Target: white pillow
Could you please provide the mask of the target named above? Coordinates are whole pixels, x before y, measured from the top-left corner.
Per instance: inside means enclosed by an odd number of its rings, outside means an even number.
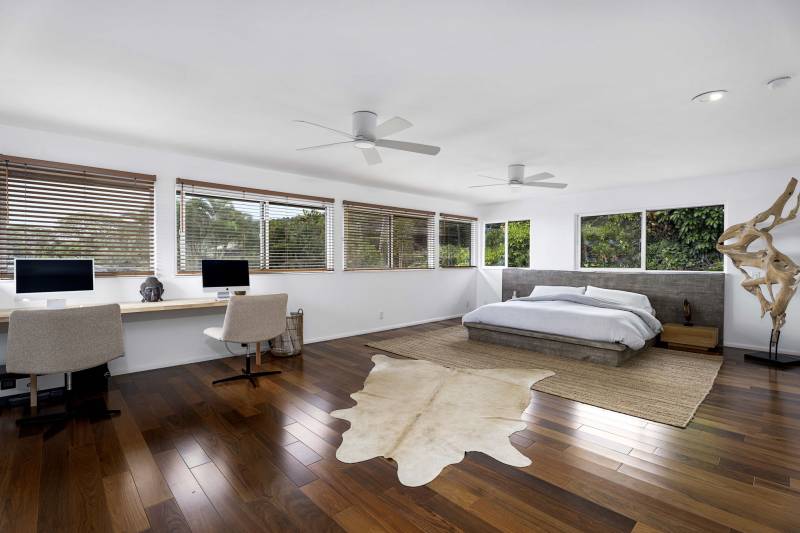
[[[530,295],[531,297],[544,296],[549,296],[559,294],[574,294],[583,295],[587,287],[558,286],[557,286],[539,285],[535,287]]]
[[[586,288],[585,295],[591,297],[610,301],[621,305],[639,308],[645,310],[651,314],[655,314],[655,310],[653,309],[647,296],[642,294],[631,292],[618,290],[614,290],[595,287],[590,285]]]

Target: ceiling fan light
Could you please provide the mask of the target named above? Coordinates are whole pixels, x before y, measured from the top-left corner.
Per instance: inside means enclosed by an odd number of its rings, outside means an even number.
[[[711,91],[703,92],[693,97],[691,101],[700,102],[712,102],[719,101],[727,95],[728,90],[713,90]]]
[[[516,182],[511,182],[510,185],[511,188],[518,189],[522,188],[522,183]]]
[[[362,149],[368,149],[373,148],[375,147],[375,143],[374,141],[366,140],[358,140],[354,142],[354,146],[357,148]]]
[[[791,82],[792,78],[791,76],[783,76],[771,80],[767,83],[767,87],[772,90],[780,89],[785,87]]]

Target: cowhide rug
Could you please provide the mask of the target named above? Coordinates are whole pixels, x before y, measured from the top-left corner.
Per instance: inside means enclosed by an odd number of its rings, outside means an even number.
[[[350,396],[358,403],[355,407],[331,412],[332,416],[349,421],[352,425],[343,435],[343,441],[336,454],[339,460],[346,463],[354,463],[380,456],[395,459],[400,482],[408,486],[424,485],[437,477],[445,466],[460,462],[468,451],[479,451],[512,466],[527,466],[532,462],[512,446],[508,436],[527,427],[519,418],[530,402],[532,384],[554,374],[547,370],[503,369],[457,369],[445,367],[427,361],[397,359],[375,354],[372,359],[375,365],[367,378],[363,390]]]

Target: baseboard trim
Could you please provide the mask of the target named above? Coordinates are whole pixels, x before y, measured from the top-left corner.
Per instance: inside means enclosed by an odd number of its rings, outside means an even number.
[[[323,342],[343,338],[356,336],[402,328],[434,322],[463,317],[462,313],[453,315],[432,318],[428,319],[372,328],[328,336],[318,337],[305,341],[305,344],[311,344],[319,342]]]
[[[734,348],[757,351],[766,351],[767,349],[766,344],[762,345],[754,345],[735,343],[727,343],[727,342],[723,345],[726,347]],[[800,356],[800,351],[794,350],[787,350],[780,347],[780,353],[788,355]]]
[[[121,371],[111,371],[111,375],[114,376],[160,369],[208,361],[232,356],[228,353],[221,353],[219,354],[213,354],[196,357],[190,357],[171,362],[167,364],[162,364],[144,365],[127,368]]]
[[[426,319],[354,331],[309,339],[305,339],[304,344],[311,344],[383,331],[399,329],[406,327],[456,318],[460,318],[463,314],[456,314],[447,316]],[[111,373],[114,376],[147,371],[208,361],[231,356],[227,353],[221,353],[194,357],[190,357],[164,364],[158,364],[129,367],[120,371],[112,370]]]

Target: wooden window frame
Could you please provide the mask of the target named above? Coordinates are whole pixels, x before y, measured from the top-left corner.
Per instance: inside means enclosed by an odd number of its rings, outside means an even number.
[[[347,272],[383,272],[428,271],[435,270],[437,265],[436,248],[436,212],[359,202],[349,201],[342,201],[343,209],[343,230],[342,245],[343,270]],[[348,267],[347,247],[349,236],[347,222],[347,215],[350,210],[360,211],[372,214],[390,216],[387,241],[388,264],[386,268],[356,268]],[[427,234],[427,267],[401,268],[394,266],[394,225],[393,221],[395,216],[420,218],[426,220]]]
[[[13,279],[13,264],[12,249],[5,253],[6,243],[12,240],[7,217],[26,214],[31,218],[36,218],[36,212],[45,212],[41,206],[48,206],[47,214],[88,211],[94,216],[98,226],[102,226],[103,212],[92,213],[92,209],[99,211],[98,206],[107,208],[110,214],[116,206],[124,213],[124,206],[133,203],[144,208],[144,213],[131,219],[148,222],[145,233],[135,224],[119,231],[119,235],[130,235],[143,238],[147,245],[142,248],[113,248],[91,256],[100,269],[115,267],[102,264],[100,257],[123,257],[126,250],[146,254],[147,269],[95,271],[95,277],[121,277],[154,275],[156,262],[155,221],[155,175],[0,154],[0,211],[0,260],[0,279]],[[19,182],[15,187],[23,187],[24,192],[15,191],[17,198],[31,198],[36,204],[32,210],[21,207],[11,208],[12,182]],[[76,243],[70,246],[80,246],[83,237],[94,237],[104,233],[93,230],[82,232],[67,232],[61,242]],[[34,252],[25,255],[29,257],[69,258],[65,255],[50,255],[46,253]],[[69,201],[84,201],[84,206],[70,208]],[[44,245],[33,242],[29,245],[31,250]],[[16,173],[28,174],[27,178],[11,177]],[[106,187],[110,190],[92,189],[88,187]],[[41,182],[41,191],[35,185],[37,181]],[[32,223],[30,231],[37,231]],[[85,186],[82,191],[75,186]],[[31,184],[29,191],[26,182]],[[90,257],[82,252],[81,256]]]
[[[327,197],[290,193],[212,182],[178,178],[176,182],[176,197],[178,204],[176,235],[176,275],[181,276],[192,276],[201,274],[199,270],[181,269],[182,256],[181,251],[181,227],[185,228],[185,221],[183,209],[185,194],[223,198],[234,200],[256,202],[260,204],[259,224],[260,228],[260,247],[258,267],[250,268],[250,274],[303,273],[325,273],[334,271],[334,247],[335,199]],[[269,204],[315,209],[323,209],[325,214],[325,268],[269,268]]]

